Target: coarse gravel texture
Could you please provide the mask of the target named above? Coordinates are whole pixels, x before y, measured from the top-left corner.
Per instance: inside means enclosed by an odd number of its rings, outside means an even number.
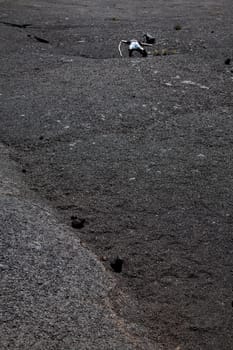
[[[116,282],[105,269],[101,263],[67,227],[58,223],[51,209],[42,204],[25,188],[16,164],[9,160],[8,151],[1,144],[0,165],[0,245],[1,249],[0,266],[0,336],[0,350],[10,349],[55,350],[72,349],[125,349],[130,350],[147,348],[152,350],[161,348],[149,342],[140,328],[135,324],[127,322],[117,316],[113,309],[110,296],[112,291],[116,286]]]
[[[112,272],[117,280],[117,287],[111,293],[111,301],[117,314],[124,319],[143,328],[152,342],[163,344],[168,349],[192,350],[233,349],[232,308],[233,261],[232,216],[233,197],[232,158],[233,64],[225,65],[225,59],[233,59],[233,28],[232,17],[233,3],[228,0],[219,1],[213,0],[126,1],[110,2],[106,0],[92,1],[0,1],[1,47],[0,116],[1,142],[10,149],[11,156],[24,170],[23,177],[29,188],[55,209],[58,220],[63,224],[71,225],[70,216],[74,215],[86,222],[82,229],[73,231],[98,257],[103,257],[105,267],[111,271],[110,262],[118,256],[124,259],[122,274]],[[120,39],[141,38],[144,32],[149,32],[157,38],[148,58],[127,58],[127,50],[123,49],[124,58],[120,58],[117,48]],[[153,50],[170,50],[171,54],[163,56],[153,56]],[[5,23],[31,24],[25,29],[11,26]],[[48,44],[38,42],[34,36],[49,40]],[[181,30],[174,29],[179,23]]]

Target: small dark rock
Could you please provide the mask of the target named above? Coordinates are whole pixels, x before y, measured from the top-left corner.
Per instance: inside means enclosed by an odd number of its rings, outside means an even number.
[[[100,261],[104,261],[103,262],[107,261],[107,257],[105,256],[101,256],[100,259]]]
[[[228,57],[225,61],[226,66],[227,65],[230,65],[231,61],[230,57],[229,59]]]
[[[44,136],[40,136],[39,139],[39,140],[43,140],[44,138]]]
[[[26,169],[24,167],[22,170],[22,173],[26,173]]]
[[[118,257],[112,262],[110,263],[112,264],[110,264],[113,270],[117,273],[118,273],[122,272],[122,268],[124,261],[124,260]]]
[[[39,42],[48,44],[50,42],[47,40],[34,35],[29,34],[27,35],[29,38],[33,38]]]
[[[77,218],[77,216],[76,215],[72,215],[71,218],[71,220],[76,220]]]
[[[73,228],[78,229],[82,229],[84,226],[86,220],[84,219],[73,219],[71,224]]]
[[[198,275],[194,273],[190,273],[188,276],[188,278],[194,279],[198,278]]]
[[[34,36],[34,37],[38,42],[45,43],[49,43],[49,41],[45,39],[41,38],[37,36]]]
[[[151,44],[155,43],[155,38],[148,33],[147,33],[145,34],[144,34],[143,38],[145,39],[146,43]]]
[[[178,31],[179,30],[181,30],[181,26],[182,25],[178,24],[174,26],[174,29]]]
[[[212,30],[211,33],[214,33],[214,30]]]

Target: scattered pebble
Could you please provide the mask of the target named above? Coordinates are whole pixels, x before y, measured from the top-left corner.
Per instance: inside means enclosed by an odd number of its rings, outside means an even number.
[[[191,85],[196,85],[196,83],[188,80],[185,80],[181,82],[184,84]]]
[[[107,261],[107,257],[105,256],[101,256],[100,259],[102,261]]]
[[[50,42],[47,40],[42,38],[35,35],[28,34],[27,36],[31,38],[33,38],[37,41],[41,43],[46,43],[47,44]]]
[[[204,85],[198,84],[196,85],[198,86],[202,89],[208,89],[210,88]]]
[[[77,219],[77,217],[73,219],[72,218],[71,226],[76,229],[81,229],[83,228],[86,221],[85,219]]]
[[[225,61],[226,66],[227,65],[230,65],[231,61],[230,57],[229,59],[228,57]]]
[[[174,26],[174,29],[178,31],[178,30],[182,30],[180,29],[182,28],[180,24],[178,24]]]
[[[155,37],[154,37],[148,33],[147,33],[143,36],[145,39],[146,43],[150,44],[154,44],[155,42]]]
[[[73,61],[73,59],[68,59],[64,58],[60,60],[64,63],[72,63]]]
[[[118,257],[112,262],[110,263],[112,264],[110,264],[113,270],[117,273],[118,273],[122,272],[122,268],[124,261],[124,260]]]
[[[201,83],[196,83],[192,81],[186,80],[185,80],[181,82],[183,83],[181,84],[191,85],[200,87],[202,89],[208,89],[210,88],[204,85],[199,84]]]
[[[130,178],[129,177],[129,181],[135,181],[137,179],[134,177]]]
[[[200,154],[197,155],[198,158],[205,158],[205,155],[200,153]]]

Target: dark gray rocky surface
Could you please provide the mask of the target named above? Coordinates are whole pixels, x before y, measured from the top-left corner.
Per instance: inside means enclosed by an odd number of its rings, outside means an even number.
[[[101,263],[80,241],[67,227],[58,223],[51,210],[36,200],[24,186],[16,165],[9,160],[7,150],[1,145],[0,166],[0,245],[1,249],[0,264],[0,350],[11,349],[31,349],[36,350],[49,349],[120,349],[160,349],[155,344],[151,344],[144,336],[145,332],[135,324],[131,324],[116,316],[111,303],[111,292],[116,286],[116,282],[105,269]]]
[[[0,1],[1,50],[0,93],[0,141],[9,147],[12,157],[24,171],[23,176],[28,188],[56,210],[58,220],[63,224],[71,225],[71,214],[86,220],[84,227],[74,231],[99,257],[103,257],[105,267],[110,269],[110,262],[119,255],[124,261],[122,273],[115,275],[119,284],[111,293],[111,302],[119,316],[142,327],[153,342],[163,343],[168,349],[231,350],[233,345],[232,333],[232,260],[233,246],[232,229],[233,185],[232,181],[233,77],[233,64],[224,64],[227,58],[233,59],[233,44],[232,1],[151,1],[39,1]],[[154,49],[171,51],[173,55],[129,58],[124,50],[124,58],[120,58],[117,49],[120,39],[141,38],[144,32],[150,32],[156,39]],[[13,27],[8,24],[32,24],[25,28]],[[38,42],[34,36],[50,41],[46,43]],[[178,24],[182,30],[174,30]]]

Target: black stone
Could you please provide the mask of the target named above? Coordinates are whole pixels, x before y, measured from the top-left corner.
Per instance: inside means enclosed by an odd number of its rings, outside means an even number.
[[[48,44],[50,42],[47,40],[34,35],[33,36],[30,34],[26,35],[30,38],[34,38],[35,39],[39,42]]]
[[[84,226],[86,220],[84,219],[73,219],[71,224],[73,228],[78,229],[82,229]]]
[[[151,44],[155,43],[155,38],[149,34],[147,33],[143,36],[145,39],[146,43]]]
[[[45,43],[49,43],[49,41],[45,39],[41,38],[37,36],[34,36],[34,37],[38,42]]]
[[[122,268],[124,261],[124,260],[118,257],[112,262],[110,263],[112,264],[110,264],[113,270],[118,273],[122,272]]]
[[[178,25],[175,25],[174,29],[178,31],[179,30],[181,30],[181,25],[177,24]]]

